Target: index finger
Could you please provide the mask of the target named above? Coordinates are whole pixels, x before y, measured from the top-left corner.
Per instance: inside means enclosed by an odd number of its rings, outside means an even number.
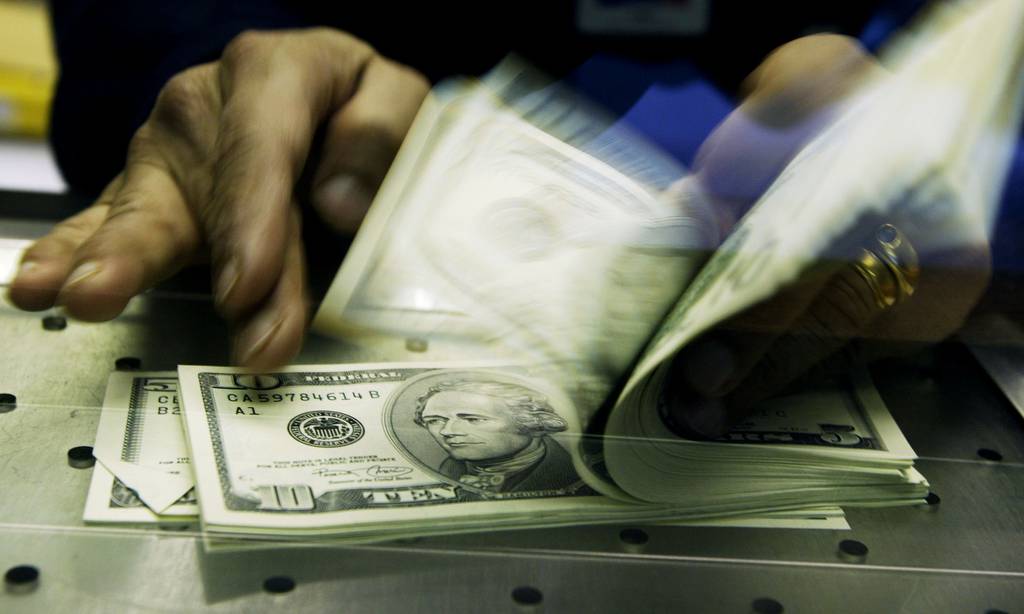
[[[288,218],[294,187],[302,171],[317,126],[335,108],[342,105],[356,87],[363,68],[372,55],[372,48],[340,32],[317,30],[312,32],[275,34],[245,33],[230,44],[222,58],[221,85],[224,107],[218,135],[212,194],[200,213],[214,261],[216,301],[228,317],[238,317],[260,303],[275,286],[282,270],[289,225]]]

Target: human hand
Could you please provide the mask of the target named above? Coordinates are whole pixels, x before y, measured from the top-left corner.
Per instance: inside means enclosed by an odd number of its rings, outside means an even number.
[[[27,250],[8,295],[16,306],[32,311],[60,305],[73,317],[90,321],[110,320],[122,312],[129,300],[199,258],[211,258],[216,307],[234,325],[234,359],[252,367],[268,367],[286,362],[299,350],[308,318],[306,270],[295,187],[312,155],[320,161],[312,172],[312,206],[330,227],[340,232],[355,232],[430,86],[420,74],[378,55],[368,44],[342,32],[326,29],[242,33],[226,47],[219,61],[191,68],[173,77],[162,89],[152,112],[130,142],[125,167],[91,207],[61,223]],[[317,131],[324,129],[321,151],[310,152]]]
[[[684,348],[675,359],[668,393],[671,425],[684,434],[715,437],[746,416],[759,401],[779,393],[795,381],[824,375],[830,369],[849,367],[852,362],[943,339],[958,329],[987,286],[991,265],[987,236],[979,220],[970,219],[955,202],[940,216],[902,216],[897,219],[863,218],[848,236],[838,238],[827,262],[820,262],[766,300],[725,321]],[[802,146],[821,130],[865,80],[876,77],[882,69],[852,40],[833,36],[813,36],[792,42],[771,55],[749,80],[750,94],[743,104],[716,129],[699,152],[694,174],[713,204],[725,233],[751,206]],[[917,198],[947,198],[956,195],[955,187],[940,184],[914,187],[931,193]]]

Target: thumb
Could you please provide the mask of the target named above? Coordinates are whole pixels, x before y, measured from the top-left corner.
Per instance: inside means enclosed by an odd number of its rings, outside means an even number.
[[[319,165],[313,177],[312,204],[327,224],[338,233],[351,234],[357,230],[388,170],[429,88],[428,82],[413,70],[377,56],[370,62],[364,71],[359,88],[345,106],[333,115],[327,125]]]

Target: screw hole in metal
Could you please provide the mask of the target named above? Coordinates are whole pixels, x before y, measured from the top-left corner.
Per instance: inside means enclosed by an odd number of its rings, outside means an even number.
[[[536,588],[529,586],[520,586],[512,590],[511,596],[514,602],[520,605],[527,606],[532,606],[540,604],[543,600],[543,595],[541,591]]]
[[[263,590],[269,593],[276,594],[286,593],[292,591],[296,586],[296,582],[291,578],[287,576],[274,576],[266,579],[263,583]]]

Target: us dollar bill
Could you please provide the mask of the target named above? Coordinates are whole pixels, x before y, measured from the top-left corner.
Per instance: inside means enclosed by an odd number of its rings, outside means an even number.
[[[216,531],[287,534],[314,532],[381,537],[406,533],[455,532],[497,526],[539,526],[633,518],[663,519],[679,516],[664,506],[637,506],[614,501],[600,494],[601,483],[581,460],[578,450],[579,420],[568,396],[524,369],[475,364],[372,364],[291,367],[270,373],[255,374],[227,367],[181,366],[178,372],[204,525]]]
[[[173,372],[113,372],[109,378],[94,448],[96,461],[83,519],[90,522],[156,522],[167,517],[195,517],[198,513],[190,460],[183,428],[178,392],[177,374]]]
[[[199,511],[194,489],[190,490],[173,504],[160,513],[156,513],[143,502],[134,491],[122,482],[101,463],[97,463],[94,467],[83,518],[87,523],[138,524],[158,524],[198,521]],[[158,475],[154,480],[158,481],[162,478]]]

